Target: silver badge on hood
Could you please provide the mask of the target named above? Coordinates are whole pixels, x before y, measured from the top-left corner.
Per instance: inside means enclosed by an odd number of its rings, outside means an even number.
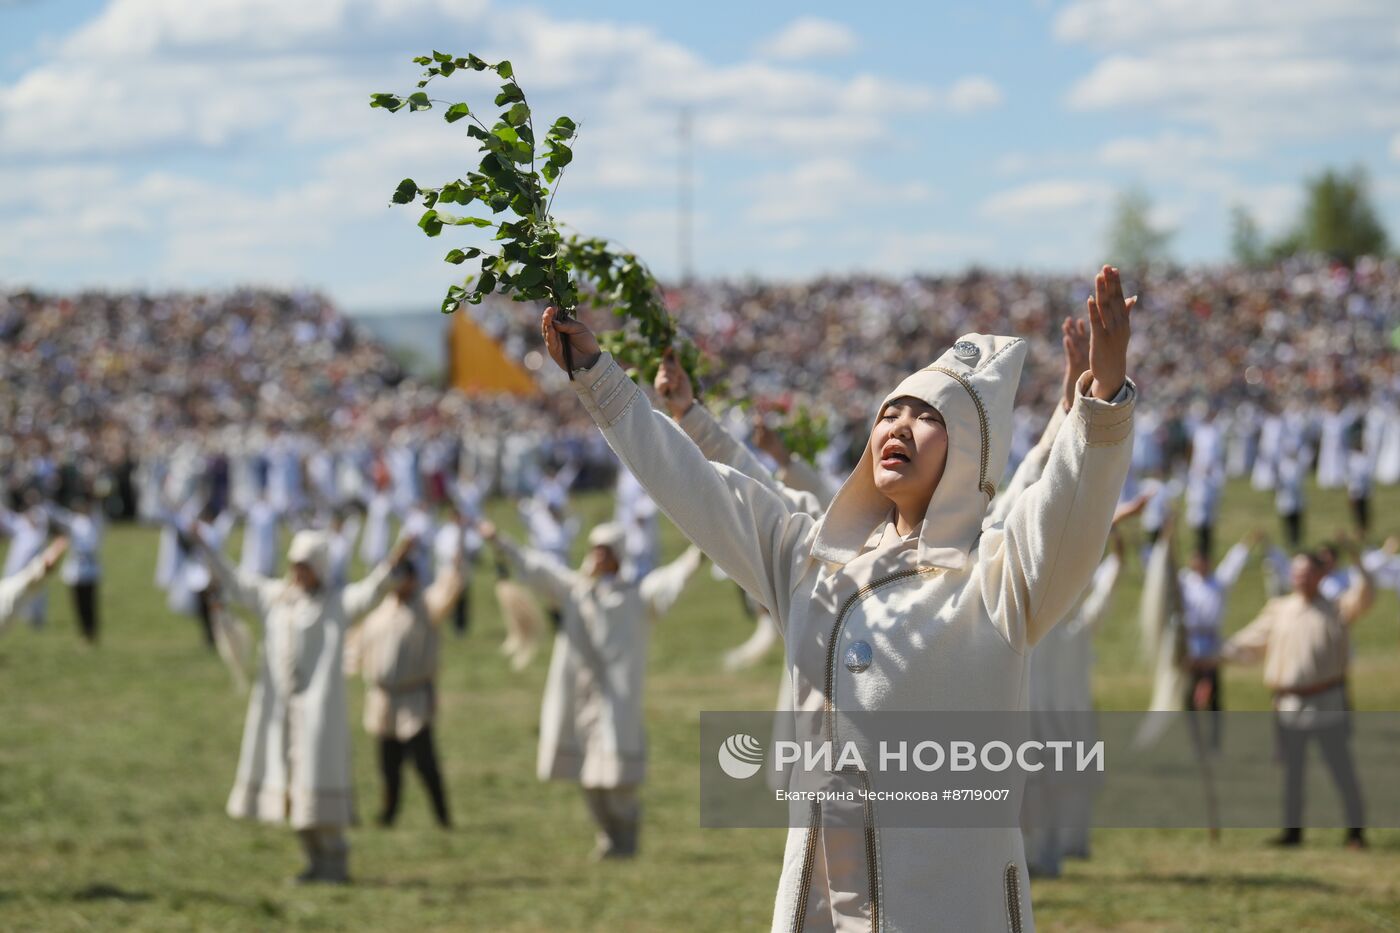
[[[961,361],[969,365],[974,365],[980,355],[980,351],[976,344],[969,341],[959,341],[954,344],[953,349],[955,356]]]

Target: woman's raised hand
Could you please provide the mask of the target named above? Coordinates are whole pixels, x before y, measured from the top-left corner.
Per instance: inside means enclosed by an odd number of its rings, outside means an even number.
[[[560,318],[555,308],[549,306],[543,313],[541,321],[541,333],[550,356],[562,370],[569,371],[564,357],[563,340],[568,338],[572,351],[573,368],[589,368],[598,360],[601,350],[594,336],[587,326],[577,319]]]
[[[1111,401],[1121,389],[1126,379],[1126,356],[1131,332],[1130,313],[1137,303],[1137,296],[1124,299],[1119,271],[1115,268],[1105,265],[1095,278],[1095,294],[1087,302],[1090,325],[1089,368],[1094,375],[1090,392],[1100,400]]]
[[[694,401],[693,387],[688,375],[673,350],[668,349],[664,354],[654,382],[654,387],[658,394],[664,399],[673,418],[678,421],[687,413]]]
[[[1065,358],[1065,367],[1063,387],[1063,402],[1066,412],[1072,408],[1078,381],[1084,372],[1089,369],[1089,327],[1085,320],[1066,317],[1062,325],[1062,342]]]

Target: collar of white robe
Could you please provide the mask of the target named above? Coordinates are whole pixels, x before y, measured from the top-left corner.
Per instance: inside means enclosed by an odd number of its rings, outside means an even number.
[[[1014,399],[1028,347],[1021,338],[967,333],[929,366],[906,377],[876,408],[876,420],[887,403],[903,395],[918,398],[937,409],[946,422],[949,448],[944,471],[926,511],[919,537],[917,565],[959,570],[967,566],[969,553],[979,537],[984,516],[1009,456]],[[828,563],[845,564],[857,556],[875,529],[888,518],[892,504],[875,486],[868,442],[864,453],[821,520],[811,554]]]

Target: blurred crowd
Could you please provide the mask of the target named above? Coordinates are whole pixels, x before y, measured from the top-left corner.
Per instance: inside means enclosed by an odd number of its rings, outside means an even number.
[[[533,398],[461,395],[409,379],[386,350],[318,294],[243,290],[217,294],[90,293],[54,297],[25,292],[0,296],[0,462],[12,504],[28,489],[62,503],[79,492],[93,494],[112,517],[132,517],[155,509],[142,491],[198,483],[213,497],[248,498],[275,473],[289,477],[289,508],[323,499],[366,502],[375,491],[406,483],[402,496],[435,498],[449,479],[467,478],[484,491],[523,495],[563,463],[578,467],[578,486],[601,486],[614,469],[606,447],[552,366],[531,366],[545,391]],[[1400,262],[1363,260],[1353,269],[1319,260],[1296,260],[1263,269],[1228,267],[1161,270],[1128,285],[1140,295],[1131,366],[1164,468],[1188,456],[1192,425],[1223,413],[1246,441],[1272,412],[1301,411],[1307,437],[1321,437],[1324,422],[1344,416],[1365,429],[1357,443],[1380,458],[1386,443],[1400,444],[1396,350],[1400,327]],[[778,408],[800,401],[829,416],[833,442],[822,464],[840,477],[865,439],[873,404],[883,392],[969,331],[1011,333],[1028,337],[1033,346],[1021,388],[1016,448],[1028,447],[1061,390],[1060,321],[1083,313],[1092,277],[972,271],[949,276],[823,278],[804,282],[706,281],[673,290],[668,296],[684,327],[709,356],[728,393]],[[514,360],[538,352],[538,319],[518,303],[498,302],[472,311]]]

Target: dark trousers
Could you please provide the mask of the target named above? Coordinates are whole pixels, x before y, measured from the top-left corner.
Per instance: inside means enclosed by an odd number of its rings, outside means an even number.
[[[436,819],[440,826],[449,827],[451,823],[445,793],[440,774],[430,724],[408,740],[402,741],[389,737],[381,737],[379,743],[379,762],[384,784],[383,808],[378,821],[384,826],[392,825],[396,818],[400,798],[402,766],[406,756],[410,756],[429,794]]]
[[[470,623],[470,602],[468,593],[464,590],[454,607],[453,626],[458,636],[465,636]]]
[[[76,614],[78,618],[81,633],[84,639],[91,643],[95,643],[97,639],[98,625],[97,586],[96,582],[72,584],[71,589]]]
[[[1194,527],[1196,552],[1205,556],[1207,560],[1211,559],[1213,544],[1214,530],[1210,523]]]
[[[1350,745],[1350,724],[1344,723],[1318,728],[1304,729],[1281,726],[1277,729],[1280,756],[1284,770],[1284,831],[1301,833],[1304,805],[1304,783],[1307,743],[1314,739],[1320,745],[1324,762],[1341,797],[1348,826],[1353,831],[1361,829],[1364,823],[1364,806]]]
[[[1302,538],[1302,515],[1301,511],[1282,514],[1286,540],[1291,550],[1295,550],[1300,546]]]
[[[212,618],[214,607],[214,595],[213,588],[209,587],[197,593],[197,611],[203,630],[207,647],[211,650],[216,650],[216,646]]]
[[[1188,677],[1184,702],[1185,709],[1190,711],[1189,725],[1192,731],[1193,738],[1211,751],[1219,751],[1221,742],[1221,692],[1221,682],[1218,669],[1192,671]],[[1197,706],[1195,695],[1198,685],[1204,681],[1211,684],[1211,699],[1206,706]]]
[[[1354,521],[1363,538],[1369,533],[1370,523],[1370,503],[1369,496],[1362,496],[1358,497],[1348,497]]]

